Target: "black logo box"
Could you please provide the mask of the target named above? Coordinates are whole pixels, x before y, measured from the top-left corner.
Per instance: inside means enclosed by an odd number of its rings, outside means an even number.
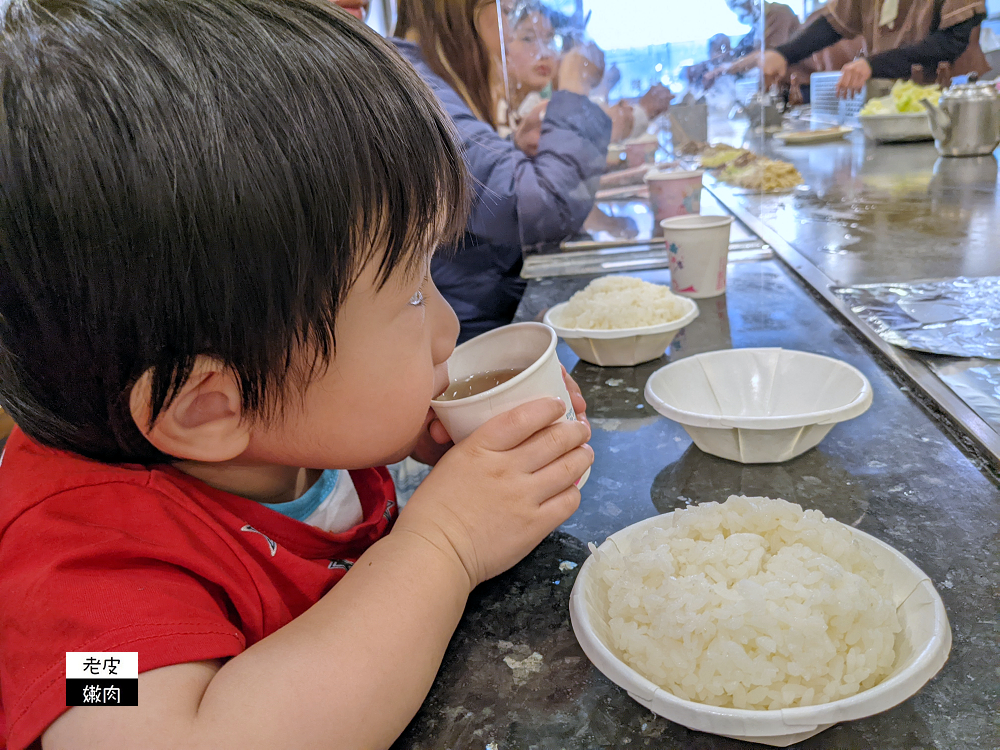
[[[138,679],[116,678],[96,678],[66,679],[66,707],[83,706],[138,706]]]

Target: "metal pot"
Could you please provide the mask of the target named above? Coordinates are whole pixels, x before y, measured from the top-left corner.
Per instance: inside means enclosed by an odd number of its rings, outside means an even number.
[[[730,120],[741,114],[747,117],[752,127],[780,127],[782,123],[784,110],[782,102],[765,93],[756,92],[742,105],[736,105],[730,115]]]
[[[976,156],[990,154],[1000,143],[1000,96],[992,82],[979,82],[975,74],[970,74],[968,83],[952,86],[942,93],[939,104],[935,105],[926,99],[920,100],[927,111],[938,152],[943,156]]]

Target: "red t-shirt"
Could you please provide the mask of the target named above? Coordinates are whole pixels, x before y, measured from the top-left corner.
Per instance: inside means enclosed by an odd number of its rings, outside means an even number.
[[[364,511],[364,522],[346,532],[332,535],[236,495],[216,490],[169,466],[108,465],[40,446],[16,429],[9,439],[0,469],[0,750],[5,736],[9,750],[25,749],[65,710],[65,653],[69,651],[138,651],[139,672],[179,663],[234,656],[292,620],[321,598],[370,545],[387,533],[396,515],[394,488],[386,468],[350,472]]]

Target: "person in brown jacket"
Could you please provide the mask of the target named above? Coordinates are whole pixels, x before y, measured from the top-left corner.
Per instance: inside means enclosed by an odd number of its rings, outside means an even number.
[[[783,80],[788,73],[789,67],[845,39],[862,36],[869,57],[861,57],[845,65],[838,86],[840,96],[851,96],[861,91],[869,78],[909,78],[912,65],[920,65],[926,71],[935,71],[940,62],[951,62],[953,75],[988,72],[989,68],[978,42],[980,25],[987,15],[983,0],[830,0],[815,19],[793,38],[764,52],[762,68],[766,85]]]
[[[736,15],[740,23],[749,26],[750,30],[731,51],[730,56],[734,61],[728,64],[724,59],[721,64],[706,72],[703,79],[706,86],[710,86],[718,76],[729,74],[740,74],[752,68],[755,64],[749,61],[753,52],[759,52],[761,47],[758,36],[762,6],[753,0],[726,0],[728,6]],[[770,49],[786,42],[798,31],[801,25],[798,17],[789,6],[779,3],[763,2],[764,28],[764,47]],[[789,77],[784,76],[786,84]]]
[[[811,72],[829,72],[838,71],[865,53],[865,44],[863,36],[856,36],[852,38],[844,38],[832,45],[812,54],[808,63],[811,68]],[[822,8],[809,15],[802,27],[808,27],[824,13]]]
[[[801,90],[809,85],[810,75],[814,72],[839,70],[856,58],[863,48],[863,39],[843,39],[830,47],[805,58],[788,68],[779,83],[790,85],[789,102],[794,104],[809,100]],[[755,67],[760,60],[754,53],[758,51],[754,31],[757,27],[759,16],[759,7],[749,0],[727,0],[727,4],[737,15],[741,23],[751,25],[751,30],[734,50],[737,59],[724,71],[737,74]],[[803,28],[799,18],[789,6],[778,3],[764,3],[764,48],[769,50],[788,43]],[[817,11],[807,19],[807,25],[816,19],[823,11]]]
[[[802,25],[799,18],[789,6],[779,3],[765,2],[761,4],[750,0],[726,0],[728,6],[736,15],[741,24],[749,26],[750,30],[733,49],[733,54],[737,59],[761,48],[757,36],[762,4],[764,19],[764,48],[770,49],[789,41]]]
[[[845,38],[790,67],[791,84],[789,101],[793,104],[809,100],[808,95],[804,97],[801,92],[807,92],[811,74],[818,72],[832,72],[839,71],[862,55],[865,49],[863,37],[858,36],[852,39]],[[807,27],[822,14],[822,8],[811,14],[802,26]]]

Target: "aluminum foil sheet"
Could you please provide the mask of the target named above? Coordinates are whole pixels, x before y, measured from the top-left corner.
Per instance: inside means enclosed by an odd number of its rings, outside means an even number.
[[[932,371],[939,377],[967,404],[986,422],[1000,433],[1000,362],[994,360],[974,359],[936,361],[930,364]]]
[[[958,278],[918,282],[869,284],[838,288],[832,290],[884,340],[893,345],[922,352],[959,357],[976,357],[1000,360],[1000,277]]]

